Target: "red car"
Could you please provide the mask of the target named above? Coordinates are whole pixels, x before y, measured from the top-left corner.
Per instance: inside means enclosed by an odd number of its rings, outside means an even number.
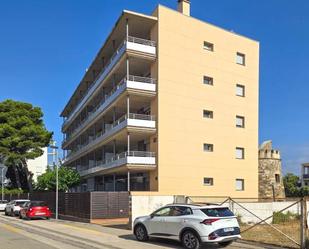
[[[21,207],[20,214],[20,218],[23,219],[28,219],[41,218],[50,219],[51,215],[51,212],[45,202],[41,201],[29,201],[31,202],[27,202]]]

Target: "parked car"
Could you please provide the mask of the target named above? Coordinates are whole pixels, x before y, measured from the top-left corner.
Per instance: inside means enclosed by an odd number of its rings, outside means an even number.
[[[8,203],[7,204],[5,208],[5,215],[9,215],[14,216],[19,215],[20,207],[22,205],[26,202],[27,202],[31,201],[27,199],[16,199],[18,200],[13,200]]]
[[[31,202],[26,202],[21,208],[19,217],[22,219],[28,219],[41,218],[50,219],[51,215],[51,212],[46,203],[42,201],[29,201]]]
[[[4,211],[7,203],[9,202],[6,200],[0,200],[0,211]]]
[[[162,237],[180,240],[185,248],[192,249],[199,249],[202,243],[217,243],[221,246],[226,247],[234,241],[241,238],[240,233],[240,228],[236,216],[226,207],[216,205],[186,204],[174,204],[162,207],[148,216],[139,217],[135,219],[133,229],[136,239],[140,241],[147,241],[151,237]]]

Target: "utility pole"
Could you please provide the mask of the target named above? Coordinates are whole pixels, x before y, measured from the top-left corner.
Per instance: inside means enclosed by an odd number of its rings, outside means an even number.
[[[56,195],[55,212],[55,219],[58,220],[58,199],[59,201],[58,196],[59,198],[58,191],[59,182],[58,175],[58,148],[55,141],[52,141],[50,145],[48,146],[52,149],[52,153],[48,153],[48,154],[53,156],[53,166],[56,170]]]

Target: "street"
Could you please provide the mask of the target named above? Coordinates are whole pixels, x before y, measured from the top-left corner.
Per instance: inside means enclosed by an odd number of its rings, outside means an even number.
[[[0,249],[7,249],[19,248],[28,249],[72,249],[76,248],[87,249],[100,249],[104,248],[115,249],[122,249],[161,248],[182,248],[180,243],[170,240],[156,239],[152,239],[147,243],[143,243],[136,241],[129,230],[106,227],[96,225],[65,221],[43,220],[37,220],[27,221],[12,217],[7,217],[0,213]],[[258,247],[240,243],[233,243],[229,248],[260,249],[265,247]],[[220,247],[207,245],[202,248],[218,249]]]

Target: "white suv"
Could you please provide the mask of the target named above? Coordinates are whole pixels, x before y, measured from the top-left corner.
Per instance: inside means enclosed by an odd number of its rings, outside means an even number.
[[[19,215],[19,214],[21,207],[25,202],[29,202],[31,200],[25,199],[19,199],[15,200],[10,201],[12,202],[7,203],[4,212],[5,210],[5,215],[9,215],[14,216]]]
[[[236,240],[241,238],[239,225],[236,217],[227,207],[215,205],[185,204],[173,204],[162,207],[150,215],[136,218],[134,222],[134,234],[138,241],[147,241],[151,237],[162,237],[180,240],[185,248],[192,249],[199,249],[202,243],[217,243],[222,246],[227,246]]]

